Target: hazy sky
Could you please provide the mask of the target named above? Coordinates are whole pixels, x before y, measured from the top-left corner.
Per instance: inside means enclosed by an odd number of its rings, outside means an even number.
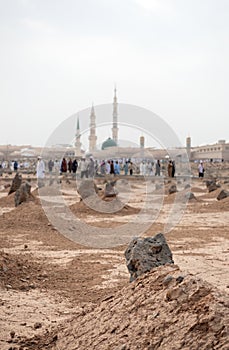
[[[69,116],[90,106],[92,102],[96,105],[112,102],[114,82],[117,84],[119,102],[137,105],[149,109],[163,118],[174,130],[183,143],[189,134],[194,145],[214,142],[220,139],[228,140],[229,116],[229,0],[223,0],[0,0],[0,111],[1,115],[0,132],[0,143],[43,145],[56,127]],[[133,120],[133,123],[143,126],[140,121]]]

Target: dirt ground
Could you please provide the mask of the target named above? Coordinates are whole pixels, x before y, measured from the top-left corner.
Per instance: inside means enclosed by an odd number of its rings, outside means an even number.
[[[47,218],[41,205],[35,182],[32,182],[34,199],[15,208],[14,203],[14,193],[7,197],[9,178],[2,178],[0,185],[0,326],[0,350],[18,349],[51,349],[74,348],[66,345],[52,345],[56,340],[53,330],[70,325],[75,316],[89,314],[97,307],[129,286],[129,276],[125,263],[124,252],[128,243],[104,248],[85,246],[65,238]],[[154,220],[144,233],[145,236],[151,236],[164,231],[167,218],[180,193],[192,191],[196,198],[188,201],[179,223],[164,235],[173,253],[174,261],[179,267],[183,274],[190,274],[212,284],[223,295],[228,298],[229,288],[228,259],[229,253],[229,197],[218,202],[216,198],[222,188],[229,190],[229,185],[226,180],[227,168],[224,173],[224,178],[218,181],[222,187],[209,194],[204,180],[192,178],[191,188],[184,190],[187,183],[184,178],[172,181],[177,184],[178,194],[166,194],[171,184],[166,182],[162,197],[153,180],[147,196],[148,203],[152,203],[156,199],[163,201]],[[67,181],[63,179],[61,186],[62,195],[67,206],[76,217],[88,225],[100,229],[112,228],[114,236],[118,227],[133,222],[139,213],[143,221],[145,217],[142,207],[145,202],[145,179],[141,179],[120,181],[119,198],[125,205],[115,214],[97,212],[81,201],[76,191],[76,184],[74,180]],[[96,346],[88,344],[87,349],[128,349],[128,347]],[[75,349],[86,349],[86,345],[79,344]],[[47,343],[39,343],[39,339],[47,339]],[[141,349],[152,349],[145,345]],[[154,348],[163,349],[162,345]],[[173,349],[169,346],[164,349]],[[54,207],[59,203],[53,203]],[[86,328],[81,328],[86,332]]]

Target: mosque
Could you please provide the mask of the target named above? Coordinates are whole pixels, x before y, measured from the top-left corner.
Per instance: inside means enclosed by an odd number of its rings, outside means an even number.
[[[99,147],[97,143],[96,126],[96,118],[94,106],[92,105],[90,116],[89,133],[89,148],[87,153],[82,154],[81,144],[80,140],[80,136],[79,117],[77,120],[77,128],[75,138],[75,157],[92,156],[96,159],[123,159],[142,160],[140,159],[154,160],[155,156],[159,158],[163,155],[164,157],[164,150],[158,150],[157,154],[155,154],[155,149],[145,148],[145,138],[141,135],[139,139],[139,146],[133,145],[132,147],[123,145],[123,141],[120,141],[118,135],[119,135],[118,120],[118,111],[117,90],[115,86],[114,90],[112,119],[112,137],[108,137]]]
[[[113,110],[112,115],[113,119],[112,124],[112,137],[107,138],[100,147],[97,142],[96,127],[96,117],[94,105],[91,106],[89,129],[89,148],[87,153],[82,149],[79,116],[77,119],[76,133],[73,147],[70,145],[55,145],[46,149],[48,155],[54,159],[62,156],[64,151],[66,157],[73,157],[80,158],[83,156],[92,156],[97,159],[139,159],[137,160],[144,159],[148,160],[153,159],[167,160],[169,156],[173,158],[180,157],[183,152],[186,151],[190,161],[197,161],[201,160],[206,161],[210,160],[217,161],[229,161],[229,143],[224,140],[220,140],[212,144],[197,146],[191,146],[191,137],[186,137],[186,145],[182,147],[168,150],[162,148],[158,149],[150,147],[145,148],[145,140],[144,136],[140,136],[138,147],[122,147],[118,136],[119,132],[118,123],[118,110],[117,91],[115,86],[113,101]],[[29,145],[24,146],[0,145],[0,160],[32,158],[42,153],[42,147],[33,147]]]
[[[107,138],[102,144],[101,149],[98,149],[97,145],[96,126],[96,116],[94,106],[92,105],[90,116],[90,131],[88,139],[89,139],[89,149],[86,155],[91,155],[98,159],[118,158],[159,159],[164,159],[168,158],[168,151],[164,149],[145,148],[145,140],[144,136],[141,136],[139,142],[139,147],[122,147],[119,145],[118,132],[119,132],[118,125],[118,113],[117,90],[115,86],[114,90],[113,105],[113,111],[112,115],[113,119],[112,126],[112,138]],[[182,154],[182,150],[187,152],[188,157],[191,161],[200,160],[224,160],[229,161],[229,144],[224,140],[220,140],[216,143],[212,145],[208,145],[192,147],[191,144],[191,137],[187,137],[185,147],[178,149],[169,150],[170,157],[174,152],[174,157],[179,156],[179,150]],[[77,125],[74,148],[76,157],[80,157],[85,156],[85,152],[81,148],[79,118],[77,120]]]
[[[108,149],[107,148],[113,147],[117,147],[118,145],[118,112],[117,93],[116,86],[114,90],[113,107],[113,113],[112,138],[109,138],[102,143],[101,151]],[[95,155],[93,154],[98,152],[97,146],[96,125],[96,118],[94,106],[92,105],[90,117],[90,124],[89,145],[89,153]],[[80,138],[81,134],[80,136],[79,116],[77,119],[77,126],[75,138],[75,156],[78,157],[82,155],[81,145]]]

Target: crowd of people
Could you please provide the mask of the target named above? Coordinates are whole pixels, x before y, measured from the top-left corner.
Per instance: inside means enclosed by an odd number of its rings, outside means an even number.
[[[102,160],[100,163],[98,160],[94,160],[93,157],[88,158],[82,157],[82,159],[77,161],[75,158],[72,162],[71,158],[67,160],[64,157],[61,162],[57,161],[49,160],[48,165],[48,169],[49,173],[58,171],[62,174],[67,173],[78,174],[82,178],[92,178],[95,176],[111,174],[116,175],[129,175],[154,176],[161,176],[161,161],[157,160],[156,162],[143,160],[139,163],[137,162],[135,163],[130,160]],[[174,160],[168,160],[167,171],[167,176],[174,178],[176,173],[176,168]],[[204,177],[204,171],[205,173],[204,165],[201,160],[197,167],[199,177]]]
[[[0,169],[5,170],[9,169],[9,170],[13,171],[17,171],[19,169],[29,169],[31,166],[31,161],[23,160],[25,161],[20,161],[20,162],[16,160],[8,161],[2,160],[4,161],[0,162]],[[35,166],[35,162],[33,160],[33,166]]]
[[[0,169],[14,171],[23,170],[32,172],[36,172],[38,177],[41,177],[40,169],[46,173],[50,174],[55,173],[64,174],[68,173],[82,177],[91,178],[95,176],[111,174],[116,175],[123,175],[160,176],[161,174],[161,164],[160,160],[155,161],[143,160],[140,162],[134,162],[129,159],[123,160],[111,159],[99,161],[91,157],[83,157],[80,159],[65,158],[64,156],[61,160],[55,159],[45,160],[45,161],[38,157],[37,161],[31,160],[20,162],[16,160],[10,161],[11,162],[4,161],[0,163]]]
[[[163,161],[163,166],[161,166],[161,161],[159,160],[154,161],[150,160],[135,161],[134,163],[131,159],[109,159],[100,161],[92,157],[83,157],[80,159],[65,158],[64,156],[61,160],[55,159],[57,160],[50,159],[49,161],[45,161],[40,157],[38,157],[37,162],[33,160],[20,162],[16,160],[8,162],[4,161],[0,162],[0,170],[9,169],[15,172],[19,170],[25,170],[27,169],[33,172],[36,172],[37,178],[43,179],[46,174],[66,174],[68,173],[76,176],[80,178],[92,178],[95,176],[104,176],[110,174],[115,176],[118,175],[124,175],[158,176],[162,176],[162,167],[163,169],[163,174],[166,175],[166,168]],[[176,172],[175,161],[173,160],[167,160],[167,177],[175,177]],[[202,161],[200,161],[197,166],[198,175],[200,178],[204,177],[205,169]]]
[[[95,176],[104,176],[109,174],[114,176],[119,175],[133,175],[139,174],[143,176],[161,176],[161,165],[159,159],[155,164],[151,161],[141,161],[140,163],[134,162],[130,160],[114,160],[110,159],[101,161],[97,160],[92,157],[87,158],[83,157],[79,160],[75,159],[72,160],[71,158],[67,159],[64,157],[61,162],[57,161],[49,160],[47,165],[49,174],[60,171],[60,174],[66,174],[66,173],[78,175],[81,178],[92,178]]]
[[[80,160],[68,158],[63,157],[61,161],[51,159],[45,162],[41,157],[38,157],[37,162],[36,168],[36,172],[37,178],[40,183],[44,182],[45,174],[50,176],[59,174],[57,175],[71,174],[80,178],[92,178],[96,176],[104,176],[109,174],[114,176],[121,175],[136,175],[151,176],[156,175],[160,176],[161,172],[160,167],[161,167],[159,159],[154,166],[154,162],[147,161],[143,161],[139,163],[130,161],[130,159],[126,160],[111,160],[113,159],[99,161],[92,157],[88,158],[82,157]]]

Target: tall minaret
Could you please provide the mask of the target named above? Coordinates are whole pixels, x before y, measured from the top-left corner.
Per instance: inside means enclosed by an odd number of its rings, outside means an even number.
[[[93,104],[92,105],[90,117],[90,127],[89,144],[89,152],[94,152],[92,151],[96,150],[96,140],[97,142],[96,129],[95,119],[96,117],[95,112]]]
[[[188,155],[189,161],[191,157],[191,138],[189,135],[186,139],[186,150]]]
[[[116,143],[117,145],[118,141],[118,106],[116,92],[116,85],[114,91],[113,108],[113,119],[112,136],[113,139]]]
[[[81,144],[80,140],[81,134],[80,136],[80,131],[79,116],[77,118],[77,125],[75,139],[75,156],[80,157],[81,155]]]
[[[144,153],[145,143],[145,139],[143,135],[140,137],[140,154],[143,161],[144,158]]]

